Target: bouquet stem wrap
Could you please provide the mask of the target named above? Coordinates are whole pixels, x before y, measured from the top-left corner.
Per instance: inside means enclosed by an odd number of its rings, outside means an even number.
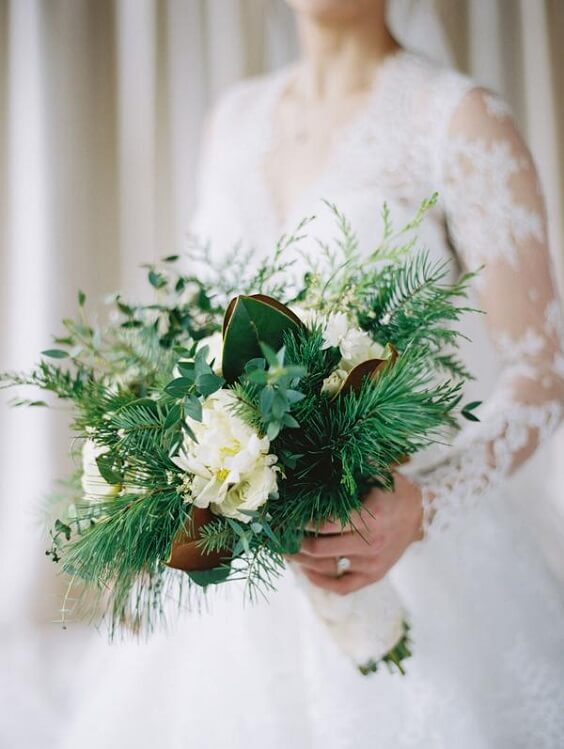
[[[391,582],[386,578],[345,596],[322,589],[310,583],[303,574],[297,573],[316,614],[324,624],[343,653],[348,656],[362,673],[376,672],[379,663],[395,664],[401,672],[401,659],[409,655],[404,611],[401,600]]]

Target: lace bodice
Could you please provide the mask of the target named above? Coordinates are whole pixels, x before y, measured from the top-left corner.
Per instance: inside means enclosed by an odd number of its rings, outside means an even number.
[[[318,179],[299,197],[284,222],[279,219],[264,176],[264,156],[275,146],[272,116],[290,71],[241,83],[223,98],[216,110],[203,163],[199,208],[193,225],[200,236],[209,240],[216,255],[240,242],[254,249],[254,258],[269,250],[280,234],[293,228],[304,217],[320,210],[322,197],[336,203],[357,229],[361,246],[370,248],[381,233],[380,206],[386,200],[398,224],[412,215],[420,201],[437,190],[441,198],[420,238],[434,255],[454,258],[453,274],[463,266],[473,270],[484,266],[476,283],[476,303],[485,313],[485,326],[497,353],[498,377],[494,388],[483,377],[475,391],[487,401],[478,412],[480,423],[468,423],[449,447],[445,447],[427,467],[413,470],[424,491],[429,534],[447,527],[515,470],[559,424],[564,408],[564,349],[561,313],[551,277],[543,200],[532,158],[516,130],[505,102],[460,74],[439,67],[411,53],[402,52],[389,58],[381,68],[367,108],[335,137],[331,155]],[[486,337],[479,337],[467,349],[468,367],[479,374],[488,369],[490,354]],[[317,239],[331,239],[335,227],[323,211],[312,228],[309,251],[314,251]]]

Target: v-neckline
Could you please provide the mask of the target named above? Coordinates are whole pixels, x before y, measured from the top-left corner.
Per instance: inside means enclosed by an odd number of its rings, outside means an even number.
[[[378,108],[390,77],[390,72],[396,68],[409,54],[408,50],[401,48],[387,56],[374,71],[372,82],[368,92],[366,105],[359,109],[352,118],[335,132],[326,160],[316,176],[299,193],[286,212],[282,214],[266,170],[266,159],[275,147],[274,127],[276,110],[286,89],[295,73],[296,65],[291,65],[279,71],[269,83],[264,102],[263,117],[263,137],[259,148],[257,170],[262,192],[274,227],[279,237],[288,231],[293,220],[297,223],[306,217],[308,201],[328,180],[336,165],[344,144],[351,139],[357,130],[361,130],[364,123]],[[299,212],[304,214],[297,217]]]

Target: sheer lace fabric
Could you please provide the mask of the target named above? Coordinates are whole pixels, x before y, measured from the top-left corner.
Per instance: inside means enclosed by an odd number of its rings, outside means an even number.
[[[564,399],[564,339],[561,311],[551,276],[543,200],[534,165],[527,149],[514,127],[506,107],[495,97],[486,91],[474,89],[464,97],[452,116],[447,136],[442,165],[446,220],[457,253],[468,269],[482,268],[477,280],[479,306],[486,313],[489,331],[497,347],[503,366],[498,385],[480,414],[481,424],[466,426],[442,463],[419,478],[424,487],[427,501],[427,529],[430,533],[448,526],[450,518],[493,489],[520,465],[555,429],[562,419]]]

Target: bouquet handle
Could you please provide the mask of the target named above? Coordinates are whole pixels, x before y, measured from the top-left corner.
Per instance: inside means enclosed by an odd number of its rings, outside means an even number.
[[[337,645],[353,662],[362,674],[374,673],[383,662],[391,670],[396,669],[404,673],[402,661],[411,655],[408,634],[409,627],[405,618],[405,612],[398,594],[390,581],[386,578],[345,596],[328,591],[313,585],[301,572],[297,573],[316,614],[327,628]]]

